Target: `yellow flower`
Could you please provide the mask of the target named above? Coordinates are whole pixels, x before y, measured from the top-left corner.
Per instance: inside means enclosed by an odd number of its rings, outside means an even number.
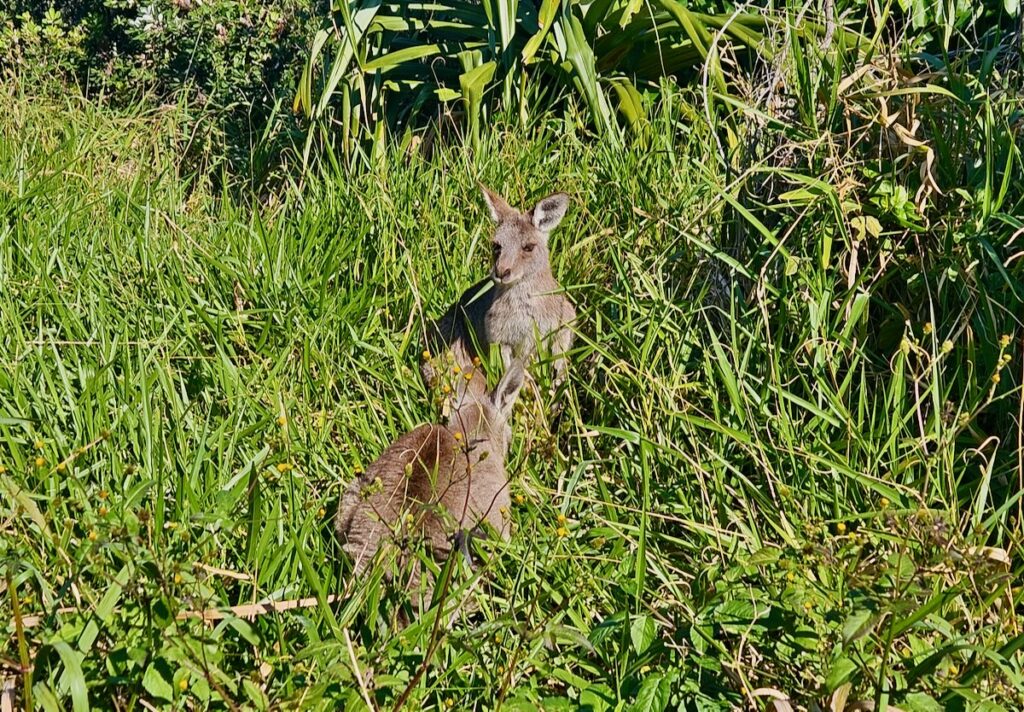
[[[847,528],[845,522],[838,522],[836,525],[836,530],[838,534],[844,534]]]
[[[449,385],[447,384],[443,384],[442,387],[442,392],[446,394],[450,393],[451,389]]]
[[[425,361],[430,360],[431,356],[429,350],[424,350],[422,353],[422,359]]]
[[[362,474],[363,470],[362,469],[359,465],[357,465],[353,467],[353,473],[358,476],[358,475]]]
[[[87,537],[89,541],[94,542],[97,540],[97,534],[95,530],[90,530],[88,533]]]
[[[887,498],[883,497],[879,500],[879,504],[882,509],[883,509],[887,508],[890,504],[890,502]]]
[[[276,468],[279,473],[285,473],[292,469],[292,464],[283,462],[277,464]]]
[[[460,366],[456,364],[457,365],[453,366],[452,371],[454,374],[458,374],[462,371],[461,370]]]
[[[470,381],[472,379],[473,375],[471,372],[468,372],[464,374],[465,379],[468,381]]]
[[[559,525],[563,525],[565,524],[567,520],[564,514],[559,513],[557,516],[557,521]]]
[[[556,532],[557,536],[561,537],[565,537],[567,536],[569,532],[568,531],[565,527],[561,526],[556,529]]]
[[[99,516],[104,517],[108,514],[109,510],[108,509],[105,505],[101,505],[98,510]]]
[[[812,602],[808,600],[804,602],[803,607],[804,605],[805,610],[810,611],[813,607],[813,602]]]
[[[521,505],[525,503],[525,497],[521,494],[517,494],[515,497],[515,502],[517,505]]]
[[[188,688],[188,682],[187,678],[183,678],[178,682],[178,687],[181,692],[185,692]]]
[[[35,465],[38,469],[39,468],[43,467],[46,463],[45,459],[42,457],[38,457],[36,458],[35,459]]]
[[[457,441],[461,441],[463,437],[462,433],[458,431],[457,431],[453,434],[453,438]]]
[[[945,340],[941,347],[941,353],[946,354],[953,350],[953,344],[951,340]]]
[[[287,419],[286,416],[282,415],[276,419],[277,425],[282,426],[283,426],[287,423]]]
[[[923,328],[923,332],[926,336],[927,335],[931,334],[933,330],[933,326],[931,322],[926,322]]]
[[[481,360],[479,356],[474,356],[472,360],[473,365],[477,367],[481,366]]]
[[[794,572],[790,571],[786,573],[786,581],[791,582],[795,581],[795,576]]]
[[[102,500],[106,500],[108,496],[108,494],[107,490],[103,489],[102,488],[98,494],[99,499]]]
[[[7,469],[3,464],[0,464],[0,474],[2,474],[6,473]]]
[[[175,584],[179,584],[183,581],[181,574],[179,573],[175,573],[173,579],[173,580]]]
[[[318,518],[322,518],[325,516],[326,512],[325,508],[321,507],[322,508],[319,508],[317,513],[318,517]]]
[[[67,466],[65,462],[59,462],[56,468],[58,472],[63,472],[66,470]]]
[[[45,445],[45,443],[41,440],[36,440],[34,444],[34,446],[36,450],[40,450],[44,449]]]
[[[996,373],[992,375],[991,381],[993,385],[997,385],[1000,381],[1001,377],[999,373]]]
[[[1007,348],[1011,341],[1011,334],[1005,334],[1000,337],[999,344],[1001,348]]]

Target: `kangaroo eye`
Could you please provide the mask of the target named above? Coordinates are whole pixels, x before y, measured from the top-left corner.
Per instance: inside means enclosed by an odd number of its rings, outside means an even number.
[[[533,252],[536,246],[536,244],[532,243],[523,246],[523,248],[522,248],[524,252],[529,253]]]
[[[501,245],[497,243],[493,243],[492,245],[492,249],[494,254],[499,254],[501,251]]]

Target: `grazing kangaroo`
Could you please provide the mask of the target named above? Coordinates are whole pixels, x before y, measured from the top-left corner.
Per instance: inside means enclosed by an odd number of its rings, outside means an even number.
[[[565,215],[568,205],[568,195],[557,192],[540,200],[532,210],[523,212],[511,207],[501,196],[481,184],[482,192],[496,226],[492,241],[492,270],[490,276],[467,290],[441,318],[427,326],[425,359],[421,370],[427,385],[432,388],[442,385],[439,370],[433,357],[450,353],[453,364],[466,379],[459,378],[454,403],[465,391],[478,395],[486,390],[486,381],[475,366],[478,353],[487,354],[492,343],[498,345],[506,369],[513,359],[528,360],[536,353],[539,339],[555,358],[555,385],[564,380],[566,364],[564,355],[571,347],[574,336],[570,326],[576,315],[572,303],[563,295],[550,267],[548,237]]]
[[[482,397],[467,397],[446,425],[422,425],[393,442],[365,472],[348,487],[341,500],[335,524],[344,551],[353,559],[357,577],[365,571],[377,551],[390,543],[399,544],[404,538],[422,538],[435,557],[443,558],[451,554],[453,541],[469,559],[468,537],[484,521],[507,540],[510,499],[504,461],[511,436],[510,419],[512,409],[524,379],[523,365],[517,361],[509,368],[493,392]],[[418,562],[413,561],[407,586],[411,590],[419,589],[420,575]],[[401,566],[411,562],[407,552],[398,554]]]

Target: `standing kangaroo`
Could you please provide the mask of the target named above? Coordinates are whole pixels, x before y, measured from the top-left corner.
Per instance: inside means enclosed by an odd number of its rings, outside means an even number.
[[[504,461],[511,435],[509,417],[525,376],[522,364],[516,361],[505,374],[493,392],[482,397],[467,397],[445,425],[421,425],[392,443],[366,471],[348,487],[341,500],[335,524],[344,551],[353,559],[357,577],[365,571],[377,551],[390,543],[399,543],[405,538],[422,538],[435,557],[443,558],[451,554],[453,540],[469,558],[467,536],[485,521],[503,538],[508,539],[510,500]],[[420,575],[418,562],[413,561],[407,585],[410,590],[419,589]],[[398,554],[401,566],[411,562],[407,552]]]
[[[575,308],[563,294],[551,271],[548,247],[548,237],[565,215],[569,197],[563,193],[554,193],[540,200],[532,210],[523,212],[511,207],[501,196],[481,184],[480,188],[496,226],[492,240],[492,268],[490,276],[464,292],[460,299],[439,319],[427,327],[425,360],[421,369],[427,385],[432,388],[441,385],[440,373],[431,358],[449,352],[459,373],[465,374],[466,384],[460,378],[455,403],[463,392],[481,393],[487,389],[485,380],[475,367],[476,357],[489,351],[491,344],[498,345],[506,369],[513,359],[529,360],[537,351],[541,342],[555,358],[555,384],[564,380],[566,365],[565,354],[571,347],[573,339],[571,324],[575,318]]]

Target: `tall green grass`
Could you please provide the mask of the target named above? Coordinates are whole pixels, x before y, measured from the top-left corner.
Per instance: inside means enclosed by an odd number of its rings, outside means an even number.
[[[211,191],[208,176],[182,174],[179,163],[190,138],[183,107],[115,113],[74,102],[50,104],[9,90],[0,109],[0,527],[0,622],[10,636],[0,656],[2,674],[17,678],[18,699],[46,709],[177,707],[488,709],[718,709],[819,704],[834,711],[861,700],[908,709],[1014,709],[1024,702],[1017,609],[1020,604],[1020,275],[1008,231],[1019,229],[1019,189],[994,202],[931,203],[927,231],[899,226],[911,209],[893,199],[899,166],[848,206],[843,174],[813,149],[785,171],[765,161],[740,172],[722,159],[718,127],[703,122],[699,96],[675,93],[648,114],[652,130],[633,144],[596,143],[573,121],[541,117],[524,127],[500,123],[482,134],[479,151],[440,146],[429,159],[387,143],[356,170],[331,161],[264,200],[239,201]],[[515,506],[512,542],[490,545],[479,572],[452,571],[452,592],[477,597],[480,611],[447,632],[433,613],[405,630],[396,623],[402,599],[375,575],[355,581],[333,541],[330,521],[340,490],[400,432],[438,416],[417,375],[420,325],[484,273],[488,225],[474,182],[480,178],[522,205],[557,188],[572,195],[572,210],[553,238],[554,270],[582,314],[564,410],[554,423],[528,402],[519,410],[509,462]],[[231,615],[207,624],[182,613],[301,598],[313,604],[249,619]],[[1021,166],[1011,142],[1002,165],[945,180],[981,197]],[[850,284],[851,225],[863,225],[861,269]],[[952,171],[956,129],[975,137],[976,126],[960,112],[941,164]],[[997,145],[1008,136],[996,113],[982,131]],[[794,120],[777,131],[790,142],[802,128]],[[757,190],[763,178],[782,183],[785,190]],[[868,217],[885,227],[872,244]]]

